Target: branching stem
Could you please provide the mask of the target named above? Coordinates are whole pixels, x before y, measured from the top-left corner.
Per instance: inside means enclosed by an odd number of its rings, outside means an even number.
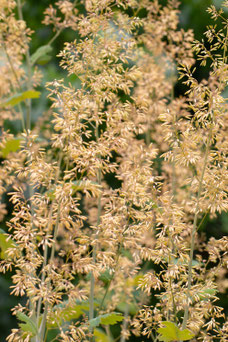
[[[203,181],[206,169],[210,149],[212,134],[212,125],[211,123],[209,134],[207,141],[204,160],[203,165],[203,167],[200,179],[198,192],[197,197],[196,208],[193,222],[193,226],[191,235],[190,256],[188,265],[188,269],[187,290],[187,303],[185,307],[183,320],[182,327],[184,329],[186,328],[189,314],[190,298],[190,294],[192,278],[192,266],[194,250],[195,242],[195,237],[197,229],[197,224],[199,212],[199,206],[203,185]]]
[[[93,319],[94,317],[94,298],[95,282],[95,278],[93,272],[91,271],[90,293],[89,300],[89,320]],[[97,231],[95,237],[97,239],[99,232],[98,228],[100,223],[101,209],[101,193],[99,193],[97,207],[98,205],[97,220]],[[96,242],[93,247],[92,254],[93,263],[95,266],[96,261],[97,247]],[[99,167],[97,171],[97,182],[100,186],[101,182],[101,168]],[[98,143],[99,135],[99,124],[97,121],[95,131],[96,140]],[[93,334],[93,330],[91,327],[89,332]],[[92,341],[94,340],[93,335],[90,340]],[[100,159],[100,157],[98,154],[98,159]]]
[[[27,89],[31,89],[32,83],[32,68],[30,59],[29,46],[28,46],[26,50],[25,57],[26,57],[27,71],[28,78],[27,83]],[[26,129],[27,131],[31,129],[31,99],[27,99],[26,102],[27,113],[26,114]],[[21,0],[17,0],[18,14],[20,20],[23,21],[23,16]],[[28,44],[28,40],[25,34],[23,34],[25,40]]]
[[[58,208],[56,222],[54,230],[53,238],[53,242],[51,250],[51,254],[49,262],[50,264],[53,262],[56,246],[56,242],[58,231],[59,224],[60,220],[60,214],[61,204],[61,200],[58,205]],[[39,330],[40,342],[43,342],[44,337],[45,333],[46,322],[48,310],[50,304],[46,301],[44,308],[43,316]],[[50,286],[50,280],[48,284],[47,285],[48,290]]]

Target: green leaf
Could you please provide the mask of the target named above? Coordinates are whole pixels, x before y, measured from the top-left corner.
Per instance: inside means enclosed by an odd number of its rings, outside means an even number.
[[[53,57],[49,55],[45,55],[41,57],[37,60],[37,64],[42,65],[42,66],[48,63],[52,58]]]
[[[189,263],[187,259],[182,260],[174,258],[175,259],[172,259],[174,264],[179,265],[188,265],[188,263]],[[200,262],[197,262],[199,261],[193,259],[192,261],[192,265],[193,267],[198,266],[200,266]]]
[[[205,300],[210,298],[214,296],[215,296],[218,291],[216,289],[212,289],[208,288],[208,289],[203,290],[198,293],[197,295],[199,296],[200,300]]]
[[[101,315],[93,319],[89,320],[89,323],[91,327],[96,327],[100,325],[100,324],[109,325],[113,325],[117,323],[117,322],[121,322],[124,318],[122,314],[117,312],[112,312],[107,314]]]
[[[10,152],[15,152],[20,149],[20,139],[9,139],[11,140],[7,140],[5,145],[3,149],[1,151],[3,158],[6,158]]]
[[[7,100],[0,104],[0,107],[10,106],[14,106],[21,102],[26,100],[27,99],[38,98],[40,97],[40,93],[39,91],[31,90],[27,90],[27,91],[20,93],[18,93],[11,97],[7,99]]]
[[[16,315],[18,319],[25,323],[19,323],[20,328],[23,330],[23,331],[32,333],[32,337],[33,336],[37,335],[38,331],[38,330],[35,324],[32,319],[23,313],[21,312],[17,312]]]
[[[112,342],[113,340],[113,338],[104,333],[105,332],[100,329],[94,329],[94,333],[95,341],[98,342]]]
[[[107,270],[104,271],[104,272],[99,275],[99,280],[100,280],[106,284],[109,283],[112,278],[112,274]]]
[[[55,198],[55,190],[53,189],[49,189],[51,190],[46,191],[46,194],[50,201],[53,201]]]
[[[165,321],[161,323],[166,327],[164,328],[159,328],[157,332],[161,335],[158,337],[160,341],[168,342],[173,341],[186,341],[192,339],[194,336],[188,329],[180,330],[177,325],[173,323],[168,321]]]
[[[89,311],[89,304],[86,302],[78,304],[72,304],[70,305],[68,301],[64,301],[64,302],[60,304],[55,306],[51,314],[47,323],[48,328],[52,328],[60,326],[63,322],[68,322],[74,319],[77,319],[87,311]],[[99,304],[94,303],[95,307]]]
[[[52,328],[60,326],[64,322],[68,322],[74,319],[77,319],[85,312],[81,309],[83,308],[79,305],[74,305],[76,306],[70,306],[65,308],[61,310],[62,309],[57,310],[51,314],[47,323],[48,328]]]
[[[178,336],[179,340],[178,338],[178,341],[186,341],[192,339],[194,336],[195,335],[191,333],[188,329],[183,329],[185,330],[179,331]]]
[[[29,332],[33,334],[31,335],[34,336],[36,335],[36,332],[33,328],[33,326],[27,323],[18,323],[18,325],[21,329],[22,330],[25,332]]]
[[[78,191],[88,190],[88,191],[95,186],[98,188],[100,188],[100,185],[98,183],[87,180],[76,180],[78,181],[73,181],[71,187],[73,191],[73,193],[76,193]],[[55,189],[53,188],[46,192],[47,195],[50,200],[54,200],[55,198]]]
[[[131,252],[130,251],[123,248],[121,248],[121,254],[126,257],[130,260],[133,261],[133,257]]]
[[[89,310],[89,304],[85,305],[78,305],[70,306],[66,308],[61,312],[61,316],[64,321],[70,321],[70,320],[79,318],[84,312],[85,311]]]
[[[89,323],[90,327],[95,327],[99,326],[101,322],[100,321],[100,316],[97,317],[90,320],[89,319]]]
[[[93,182],[88,180],[76,180],[78,181],[73,181],[72,184],[72,190],[77,191],[81,191],[85,189],[87,189],[91,186],[96,185],[94,186],[100,187],[100,186],[97,182]]]
[[[126,302],[122,302],[118,304],[117,307],[118,310],[124,313],[127,311],[129,314],[134,315],[139,311],[139,309],[137,305],[133,303],[127,304]]]
[[[41,58],[42,59],[45,55],[46,56],[52,51],[52,47],[49,45],[44,45],[40,47],[39,47],[31,57],[30,60],[32,65],[33,65],[37,62],[39,63]]]
[[[223,232],[228,233],[228,213],[226,212],[222,212],[220,218],[221,216],[221,228]]]
[[[117,322],[121,322],[124,318],[121,313],[113,312],[114,313],[107,314],[100,316],[101,318],[101,324],[108,325],[113,325],[117,323]]]
[[[15,247],[16,244],[15,243],[12,239],[9,238],[9,236],[4,230],[0,229],[0,258],[2,259],[6,259],[8,258],[7,253],[7,249],[13,247]]]

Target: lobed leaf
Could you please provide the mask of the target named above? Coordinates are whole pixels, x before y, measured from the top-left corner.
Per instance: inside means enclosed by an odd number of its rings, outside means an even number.
[[[18,93],[7,99],[7,100],[0,104],[0,107],[13,106],[14,106],[27,99],[38,98],[39,98],[41,93],[38,91],[32,90],[28,90],[21,93]]]
[[[91,327],[96,327],[100,325],[100,324],[109,325],[113,325],[117,323],[117,322],[121,322],[124,318],[122,314],[117,312],[111,312],[113,313],[103,314],[105,315],[100,315],[97,317],[93,319],[89,320],[89,323]]]
[[[187,329],[181,330],[177,325],[172,322],[166,321],[162,322],[162,324],[166,327],[164,328],[160,328],[156,331],[160,334],[158,338],[159,338],[160,341],[168,342],[175,341],[186,341],[191,339],[195,336]]]
[[[68,301],[64,301],[64,302],[60,304],[55,306],[52,313],[49,317],[47,324],[48,327],[51,328],[57,327],[63,324],[63,322],[68,322],[74,319],[77,319],[87,311],[89,311],[89,304],[86,302],[78,304],[69,304],[69,302]],[[99,304],[94,303],[95,306]]]
[[[208,288],[208,289],[203,290],[198,293],[198,295],[200,299],[201,300],[205,300],[210,298],[214,296],[215,296],[218,291],[215,289]]]
[[[127,311],[129,314],[134,315],[139,311],[139,309],[137,305],[138,304],[132,303],[129,304],[125,302],[121,302],[117,305],[117,309],[122,312],[125,313]]]
[[[20,149],[20,139],[9,139],[11,140],[7,140],[5,145],[4,148],[3,147],[1,151],[3,158],[6,158],[10,152],[15,152]]]
[[[89,190],[93,187],[97,187],[95,188],[100,189],[100,185],[98,183],[87,180],[77,180],[72,182],[71,188],[74,194],[75,193],[78,191],[81,191],[86,190],[91,191]],[[53,188],[46,192],[47,195],[50,200],[54,200],[55,198],[55,189]]]
[[[113,338],[109,336],[107,336],[107,334],[103,331],[100,329],[94,329],[94,332],[95,342],[112,342],[113,340]]]
[[[15,242],[11,239],[10,239],[8,234],[2,229],[0,229],[0,258],[2,259],[6,259],[8,258],[7,253],[7,249],[13,247],[15,247]]]
[[[40,65],[40,61],[44,60],[46,56],[46,60],[48,56],[50,59],[51,57],[47,54],[50,53],[52,51],[52,47],[49,45],[44,45],[40,47],[35,51],[36,52],[32,54],[30,58],[31,64],[34,65],[37,61]],[[49,58],[48,62],[50,60]]]
[[[27,332],[29,332],[34,336],[38,334],[38,330],[35,324],[32,319],[25,314],[21,312],[18,311],[16,314],[17,318],[24,323],[19,323],[20,328],[24,331]]]

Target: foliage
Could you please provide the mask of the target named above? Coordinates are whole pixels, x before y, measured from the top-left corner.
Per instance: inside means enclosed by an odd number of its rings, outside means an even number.
[[[164,342],[173,341],[184,341],[192,339],[195,336],[188,331],[190,330],[184,329],[185,330],[180,330],[174,323],[166,321],[167,322],[162,322],[163,325],[165,325],[165,328],[159,328],[158,331],[159,335],[160,333],[159,340],[162,341],[166,341]]]
[[[209,25],[204,41],[196,42],[192,31],[179,29],[179,2],[172,0],[162,3],[156,0],[91,0],[79,1],[59,0],[45,9],[43,24],[53,28],[53,37],[30,53],[33,33],[27,26],[23,16],[25,2],[2,0],[0,4],[0,42],[1,46],[0,117],[1,132],[0,143],[1,160],[0,187],[0,219],[6,230],[0,230],[1,273],[12,271],[12,295],[25,298],[12,310],[19,322],[7,338],[7,342],[86,341],[125,341],[135,336],[163,341],[227,341],[228,327],[223,308],[215,301],[227,290],[226,273],[228,240],[226,236],[207,238],[201,231],[204,222],[221,214],[224,220],[228,208],[227,193],[227,103],[225,98],[227,82],[227,21],[224,11],[211,6],[208,11],[213,20],[222,22],[221,29]],[[53,47],[65,29],[74,31],[74,40],[65,43],[58,56],[64,77],[49,77],[45,90],[42,86],[42,67],[53,58]],[[210,68],[209,78],[199,81],[195,78],[199,63]],[[35,122],[37,105],[48,90],[47,107]],[[184,96],[175,96],[174,88],[178,79],[188,88]],[[9,122],[17,122],[16,132],[7,129]],[[10,204],[6,208],[6,196],[10,197]],[[223,8],[228,8],[227,0]]]

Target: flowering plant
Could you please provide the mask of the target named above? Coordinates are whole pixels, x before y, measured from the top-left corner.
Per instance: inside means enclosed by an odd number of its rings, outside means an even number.
[[[213,5],[208,11],[216,21],[222,19],[223,27],[220,31],[210,25],[205,35],[208,43],[194,41],[193,31],[178,30],[178,1],[170,0],[163,6],[156,0],[91,0],[79,1],[59,0],[45,10],[43,24],[53,26],[53,38],[30,55],[30,43],[33,32],[27,27],[23,17],[23,5],[20,0],[3,0],[0,5],[1,80],[0,85],[1,134],[0,149],[1,153],[0,194],[10,196],[12,209],[8,217],[4,200],[0,206],[0,219],[7,223],[7,232],[0,231],[1,272],[12,271],[12,294],[26,298],[12,310],[18,321],[18,328],[13,329],[7,340],[40,342],[51,341],[126,341],[134,335],[156,341],[228,341],[228,327],[223,308],[216,304],[219,293],[226,292],[227,237],[206,240],[200,229],[206,216],[211,218],[227,210],[227,105],[224,93],[227,83],[227,21],[221,8],[218,12]],[[65,78],[47,81],[48,97],[52,104],[35,122],[33,118],[34,104],[41,95],[42,75],[39,65],[48,62],[54,42],[67,27],[75,31],[76,40],[66,43],[59,54],[61,67],[65,70]],[[195,77],[195,59],[203,65],[209,62],[211,71],[207,80],[198,81]],[[183,97],[175,96],[174,85],[179,77],[188,89]],[[5,129],[5,120],[18,120],[21,126],[16,134]]]

